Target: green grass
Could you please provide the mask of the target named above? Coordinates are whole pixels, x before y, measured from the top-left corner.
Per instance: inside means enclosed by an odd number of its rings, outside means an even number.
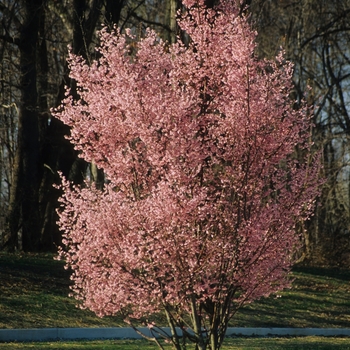
[[[54,260],[53,254],[16,254],[0,253],[0,328],[30,328],[53,327],[99,327],[126,326],[120,317],[99,318],[89,311],[76,308],[74,299],[68,297],[70,280],[68,271],[64,270],[62,262]],[[295,279],[292,290],[287,290],[265,299],[260,300],[242,309],[231,322],[229,326],[250,327],[350,327],[350,272],[347,270],[299,267],[294,269],[293,275]]]
[[[300,337],[298,338],[234,338],[226,339],[222,348],[224,350],[246,350],[250,349],[273,350],[326,350],[332,349],[337,350],[343,350],[350,349],[350,338],[333,338],[311,337]],[[152,343],[142,340],[115,340],[113,341],[91,341],[69,342],[54,342],[32,343],[15,343],[1,344],[1,350],[25,350],[29,349],[34,350],[93,350],[135,350],[139,349],[148,350],[155,350],[156,346]],[[170,345],[164,348],[171,350]],[[193,346],[187,348],[193,350]]]
[[[54,260],[54,255],[50,254],[30,255],[0,253],[0,328],[32,328],[55,327],[99,327],[122,326],[124,324],[120,318],[98,318],[92,312],[77,308],[75,300],[68,297],[70,281],[69,274],[63,267],[63,263],[59,261]]]
[[[0,253],[0,328],[80,327],[96,327],[125,326],[120,317],[98,318],[89,311],[76,308],[74,299],[68,297],[70,281],[69,274],[63,267],[63,263],[54,260],[52,254],[14,254]],[[350,274],[348,270],[297,267],[293,272],[293,288],[256,302],[243,308],[232,321],[230,326],[249,327],[350,327]],[[273,350],[334,349],[350,349],[350,338],[306,337],[258,338],[251,337],[247,338],[225,338],[223,350],[269,349]],[[4,350],[20,350],[24,349],[73,350],[110,350],[114,349],[133,350],[138,349],[153,350],[157,348],[154,343],[150,343],[144,340],[116,340],[112,341],[43,342],[37,343],[1,343],[0,348]]]
[[[350,327],[350,271],[337,269],[316,268],[296,267],[293,272],[294,283],[292,289],[286,290],[270,297],[259,300],[250,305],[243,308],[231,322],[231,326],[250,327],[302,327],[331,328],[333,327],[344,328]]]

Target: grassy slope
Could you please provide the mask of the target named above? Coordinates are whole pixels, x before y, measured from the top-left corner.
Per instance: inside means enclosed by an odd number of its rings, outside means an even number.
[[[119,317],[101,319],[96,317],[89,311],[77,309],[74,300],[67,297],[69,290],[69,276],[62,263],[54,260],[52,255],[19,255],[0,253],[0,328],[72,327],[125,326]],[[350,288],[350,272],[338,270],[297,268],[294,272],[295,281],[292,289],[266,299],[258,301],[242,309],[231,322],[231,326],[262,327],[350,327],[350,300],[349,296]]]
[[[246,307],[238,313],[232,323],[233,326],[274,327],[315,327],[330,328],[334,327],[345,328],[350,327],[350,271],[346,270],[318,268],[303,268],[299,267],[294,269],[293,276],[295,278],[292,289],[283,292],[271,297],[257,301],[253,304]]]
[[[74,298],[68,298],[70,281],[68,272],[63,267],[63,263],[54,260],[54,256],[49,254],[43,255],[20,255],[0,253],[0,328],[30,328],[53,327],[84,327],[107,326],[116,326],[124,324],[120,320],[107,318],[103,319],[98,318],[92,313],[86,310],[81,310],[77,308]]]

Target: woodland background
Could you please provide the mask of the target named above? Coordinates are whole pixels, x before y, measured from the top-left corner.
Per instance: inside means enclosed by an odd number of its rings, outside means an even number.
[[[86,180],[95,182],[102,187],[104,180],[103,172],[79,158],[68,141],[63,137],[70,132],[61,122],[51,117],[50,109],[59,105],[64,93],[64,86],[69,84],[74,92],[74,82],[69,80],[66,59],[69,45],[74,53],[82,55],[89,61],[96,57],[95,47],[98,43],[97,31],[105,25],[111,28],[116,24],[122,32],[129,27],[137,38],[142,38],[147,27],[153,27],[165,39],[172,43],[179,34],[174,17],[181,4],[176,0],[0,0],[0,223],[0,249],[9,251],[22,250],[29,252],[56,251],[62,238],[56,224],[57,218],[55,210],[60,192],[51,185],[59,181],[58,170],[77,184]],[[308,102],[314,106],[314,131],[312,136],[315,149],[322,150],[323,170],[326,181],[312,219],[307,224],[305,232],[302,236],[304,248],[299,254],[299,259],[314,265],[350,266],[350,30],[350,0],[247,0],[240,3],[243,15],[249,15],[252,25],[258,32],[257,54],[262,58],[273,58],[282,46],[286,52],[286,57],[295,64],[293,98],[300,100],[309,85],[312,89],[308,96]]]

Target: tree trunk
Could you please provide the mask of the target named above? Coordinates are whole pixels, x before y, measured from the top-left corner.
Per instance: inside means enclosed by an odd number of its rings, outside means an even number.
[[[40,148],[39,137],[39,133],[37,79],[37,48],[40,18],[40,14],[43,4],[43,0],[26,0],[25,6],[26,17],[21,31],[20,44],[20,62],[21,78],[22,100],[19,118],[19,122],[22,126],[22,133],[19,137],[22,150],[23,174],[20,185],[22,189],[22,217],[23,221],[22,234],[22,246],[24,251],[34,251],[38,249],[38,238],[40,230],[39,205],[39,201],[38,190],[40,181],[39,178],[39,152]]]
[[[41,228],[40,240],[42,249],[47,250],[55,250],[57,246],[61,244],[61,236],[56,224],[57,218],[56,208],[60,191],[54,188],[51,184],[59,182],[57,171],[61,171],[65,177],[77,184],[81,184],[84,180],[88,165],[85,161],[78,157],[77,153],[72,146],[64,137],[69,134],[69,128],[55,118],[48,123],[47,118],[43,118],[46,123],[41,124],[42,138],[41,136],[42,148],[42,162],[44,167],[40,190]],[[66,40],[72,40],[72,49],[75,54],[79,54],[88,60],[89,56],[88,51],[99,20],[100,19],[103,1],[99,0],[95,0],[91,4],[85,0],[74,0],[73,7],[74,22],[72,23],[73,37]],[[118,23],[123,4],[123,0],[118,1],[107,1],[105,17],[108,21],[112,21]],[[103,171],[97,168],[92,164],[91,172],[95,179],[97,187],[102,188],[104,181]],[[75,91],[75,86],[74,82],[70,80],[66,75],[60,87],[60,92],[57,98],[58,105],[64,96],[64,86],[69,84],[73,92]],[[41,71],[43,80],[40,86],[42,89],[41,94],[44,96],[48,87],[45,88],[46,62],[41,59]],[[41,100],[41,110],[44,112],[48,110],[46,101],[43,97]],[[46,48],[42,41],[41,51],[44,56]]]
[[[12,179],[10,194],[10,203],[7,218],[7,232],[3,243],[11,250],[15,249],[18,245],[18,235],[20,228],[22,231],[22,246],[25,251],[37,250],[38,246],[38,236],[40,229],[38,191],[39,181],[39,135],[38,106],[36,56],[40,17],[40,11],[43,4],[43,0],[28,0],[24,2],[24,20],[20,32],[19,44],[20,60],[20,77],[21,99],[19,114],[18,131],[18,145]]]
[[[18,234],[21,228],[22,223],[21,206],[21,198],[22,198],[20,186],[21,182],[22,166],[22,147],[17,147],[17,148],[14,160],[14,165],[12,170],[12,174],[10,190],[9,197],[9,203],[4,232],[2,238],[1,249],[5,249],[9,251],[14,251],[19,249],[19,245]],[[19,128],[18,133],[21,134],[20,125],[17,127]]]

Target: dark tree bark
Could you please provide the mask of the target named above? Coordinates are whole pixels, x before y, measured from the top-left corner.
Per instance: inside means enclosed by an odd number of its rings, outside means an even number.
[[[39,122],[39,113],[37,83],[37,52],[38,36],[40,25],[40,17],[43,4],[43,0],[27,0],[25,3],[25,21],[22,27],[20,39],[20,53],[21,57],[20,62],[21,78],[22,100],[19,118],[20,128],[21,134],[19,134],[19,146],[22,150],[22,175],[20,185],[22,190],[20,199],[22,208],[22,247],[24,251],[30,251],[37,250],[40,230],[39,203],[40,163]]]
[[[106,20],[109,25],[117,25],[120,21],[121,12],[124,6],[126,1],[124,0],[106,0],[105,10],[106,8],[105,14]]]
[[[56,224],[57,218],[56,210],[60,191],[51,185],[59,182],[57,171],[61,171],[64,176],[76,184],[82,184],[89,166],[85,161],[78,157],[78,153],[74,150],[72,145],[64,137],[69,134],[69,128],[56,119],[52,119],[49,124],[42,125],[43,135],[42,141],[43,145],[42,161],[45,166],[40,190],[41,198],[41,249],[46,250],[55,250],[57,246],[61,244],[61,235]],[[103,0],[97,0],[90,2],[86,0],[73,0],[73,19],[72,28],[73,36],[71,39],[73,53],[78,54],[89,60],[91,54],[90,49],[98,26],[103,17],[118,24],[123,4],[123,1],[107,1],[105,8],[105,14],[102,13],[104,2]],[[57,98],[57,106],[64,96],[64,86],[69,85],[73,93],[76,89],[75,82],[70,80],[68,76],[68,67],[65,67],[66,74],[61,84]],[[97,187],[103,187],[104,179],[103,171],[91,165],[91,175],[94,177]],[[44,104],[42,109],[45,110]]]

